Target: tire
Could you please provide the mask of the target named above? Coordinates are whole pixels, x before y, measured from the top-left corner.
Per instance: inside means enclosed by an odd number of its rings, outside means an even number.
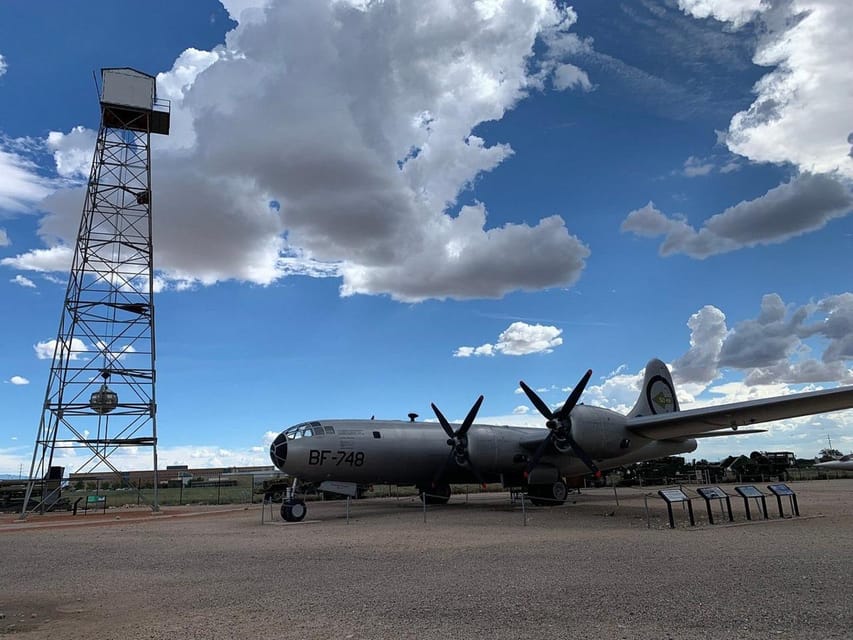
[[[527,494],[529,499],[536,506],[557,506],[563,504],[566,500],[568,496],[568,489],[566,484],[563,480],[559,480],[550,485],[529,485]]]
[[[282,504],[281,513],[283,519],[288,522],[298,522],[302,521],[307,513],[307,508],[304,501],[300,499],[296,499],[287,501]]]
[[[551,498],[556,502],[553,504],[564,504],[568,496],[568,488],[565,482],[560,479],[551,486]]]

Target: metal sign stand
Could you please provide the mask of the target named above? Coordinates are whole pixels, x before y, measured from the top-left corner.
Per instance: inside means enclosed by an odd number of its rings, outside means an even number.
[[[749,502],[753,500],[760,503],[764,519],[768,519],[768,515],[765,495],[756,487],[751,485],[735,486],[735,490],[743,499],[747,520],[752,520]]]
[[[782,503],[782,496],[786,496],[789,497],[792,511],[792,515],[800,516],[796,494],[788,485],[782,483],[769,485],[766,487],[776,496],[780,518],[785,518]]]
[[[686,503],[689,515],[690,526],[695,526],[695,522],[694,515],[690,498],[680,489],[666,489],[658,491],[658,495],[665,500],[667,506],[670,528],[674,529],[675,525],[672,507],[672,503]]]
[[[714,524],[711,502],[715,500],[721,501],[720,505],[724,499],[726,505],[729,521],[733,521],[733,515],[731,506],[730,497],[719,486],[710,486],[708,487],[701,487],[697,488],[697,492],[705,499],[709,523]]]

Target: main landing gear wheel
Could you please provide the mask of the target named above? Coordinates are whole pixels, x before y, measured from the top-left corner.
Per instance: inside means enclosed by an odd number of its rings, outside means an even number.
[[[300,499],[292,499],[283,501],[281,509],[281,514],[283,519],[288,522],[298,522],[303,520],[307,512],[307,508],[304,501]]]
[[[529,485],[527,494],[532,503],[537,506],[555,506],[563,504],[566,500],[568,496],[568,489],[566,484],[563,480],[559,480],[550,485]]]

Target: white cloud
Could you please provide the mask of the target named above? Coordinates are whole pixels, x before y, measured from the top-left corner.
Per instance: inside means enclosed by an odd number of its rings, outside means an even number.
[[[760,312],[756,318],[739,321],[731,330],[727,327],[725,313],[710,304],[691,316],[688,322],[691,331],[689,351],[674,362],[673,373],[678,382],[694,383],[703,388],[722,375],[722,368],[736,369],[747,374],[743,382],[745,387],[780,384],[800,384],[820,382],[853,383],[853,370],[849,367],[853,359],[853,293],[846,292],[798,307],[788,307],[778,294],[768,294],[762,298]],[[810,348],[804,341],[810,339],[817,340],[823,348],[820,360],[811,356]]]
[[[525,415],[529,413],[531,409],[527,406],[523,405],[518,405],[520,406],[516,406],[513,410],[513,415]]]
[[[454,357],[486,356],[490,356],[495,355],[495,350],[494,345],[488,343],[477,347],[471,347],[463,346],[458,348],[454,353]]]
[[[454,357],[489,356],[500,354],[517,356],[538,353],[549,353],[563,342],[560,336],[562,330],[557,327],[537,324],[532,325],[522,322],[514,322],[499,335],[497,343],[493,345],[488,343],[477,347],[460,347],[453,353]]]
[[[482,122],[497,120],[561,68],[564,41],[577,16],[551,0],[433,3],[308,2],[291,4],[227,1],[225,7],[240,23],[214,51],[185,50],[168,73],[158,75],[159,95],[172,99],[174,136],[155,141],[153,186],[156,215],[170,224],[155,225],[155,260],[164,278],[186,284],[207,284],[232,278],[266,285],[292,273],[341,277],[341,294],[387,294],[396,299],[499,297],[511,291],[567,286],[577,281],[590,250],[554,215],[535,223],[489,227],[484,203],[468,204],[454,217],[458,194],[513,153],[508,143],[489,144],[471,133]],[[46,199],[41,233],[49,247],[73,244],[83,191],[65,190]],[[79,174],[85,150],[83,130],[52,136],[63,172]],[[28,253],[6,263],[19,267],[36,261]],[[583,89],[585,75],[578,69],[572,81]],[[569,82],[571,69],[564,68],[555,82]]]
[[[793,0],[772,5],[754,0],[745,3],[737,0],[679,0],[682,9],[698,17],[712,15],[718,19],[731,22],[736,28],[753,18],[758,21],[760,35],[753,62],[774,69],[759,80],[754,87],[756,98],[749,108],[734,115],[730,123],[726,140],[729,150],[759,162],[792,163],[802,171],[821,173],[836,172],[853,179],[853,161],[848,140],[852,129],[848,108],[853,98],[853,81],[848,62],[853,56],[853,4],[846,0]]]
[[[599,385],[591,385],[586,388],[583,395],[583,403],[601,406],[626,414],[633,406],[639,397],[640,389],[644,376],[644,369],[634,373],[626,372],[624,365],[608,375]],[[570,392],[572,388],[565,388],[566,393]]]
[[[61,271],[66,272],[70,270],[74,250],[66,246],[56,246],[49,249],[38,249],[13,257],[0,259],[0,264],[18,269],[41,272],[52,271]]]
[[[8,236],[6,230],[0,227],[0,247],[10,246],[11,242]]]
[[[730,22],[737,28],[750,21],[757,14],[769,8],[768,0],[678,0],[679,8],[697,18],[713,18],[719,21]]]
[[[554,71],[554,76],[553,85],[555,89],[562,90],[579,87],[585,91],[591,91],[593,87],[586,72],[572,64],[566,63],[557,66]]]
[[[34,347],[37,358],[43,360],[53,358],[57,343],[57,340],[54,339],[37,343]],[[70,348],[69,360],[74,360],[78,359],[80,354],[92,351],[83,341],[78,338],[72,338]]]
[[[747,247],[779,243],[796,236],[822,228],[831,220],[848,214],[853,208],[853,196],[847,186],[827,175],[821,174],[803,174],[768,191],[765,195],[750,201],[743,201],[708,219],[698,231],[681,217],[668,217],[650,202],[643,208],[630,212],[621,225],[621,230],[647,237],[665,236],[658,252],[663,256],[682,253],[698,259]]]
[[[51,190],[49,181],[39,176],[36,170],[36,165],[21,154],[8,148],[8,143],[0,139],[0,210],[5,209],[18,212],[29,210],[33,204],[44,198]]]
[[[23,287],[30,288],[36,288],[35,283],[31,280],[21,275],[16,275],[10,282],[15,283]]]
[[[222,5],[224,6],[232,20],[244,22],[251,18],[252,15],[262,15],[263,10],[270,4],[271,0],[221,0]]]
[[[694,156],[690,156],[685,160],[683,170],[683,176],[690,177],[704,176],[710,174],[715,165],[711,162],[707,160],[698,158]]]
[[[691,330],[690,337],[690,349],[673,363],[673,376],[677,382],[691,382],[707,385],[719,375],[718,363],[721,349],[728,333],[725,314],[720,310],[711,305],[707,305],[690,317],[687,323]]]
[[[9,382],[14,385],[27,385],[30,381],[26,378],[19,376],[15,375],[10,378]]]
[[[0,76],[1,76],[6,73],[8,66],[3,55],[1,53],[0,56]]]
[[[67,135],[57,131],[50,131],[45,142],[48,148],[53,154],[57,172],[60,176],[68,178],[84,178],[88,177],[98,132],[77,125]]]
[[[742,167],[741,163],[736,160],[732,160],[727,162],[719,169],[720,173],[725,174],[731,173],[740,170]]]
[[[213,443],[202,443],[193,445],[157,445],[158,461],[162,475],[166,466],[185,464],[192,468],[263,466],[272,466],[268,453],[268,447],[251,446],[237,449],[225,448]],[[110,463],[120,470],[146,470],[152,468],[153,461],[151,447],[125,447],[110,453]],[[95,468],[89,456],[81,457],[80,450],[68,448],[56,448],[54,460],[56,465],[66,467],[66,473],[101,471],[108,474],[109,470],[103,467]],[[18,473],[19,465],[24,464],[24,469],[28,469],[32,452],[32,447],[15,447],[6,449],[0,448],[0,472]],[[83,468],[85,460],[90,460]],[[89,437],[85,431],[84,436]]]

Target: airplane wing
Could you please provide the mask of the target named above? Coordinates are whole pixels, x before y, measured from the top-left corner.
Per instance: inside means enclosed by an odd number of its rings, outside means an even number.
[[[686,438],[726,429],[729,436],[745,432],[730,431],[742,426],[749,426],[759,423],[853,408],[853,386],[803,393],[790,395],[653,415],[628,418],[626,428],[646,438],[661,440]]]

